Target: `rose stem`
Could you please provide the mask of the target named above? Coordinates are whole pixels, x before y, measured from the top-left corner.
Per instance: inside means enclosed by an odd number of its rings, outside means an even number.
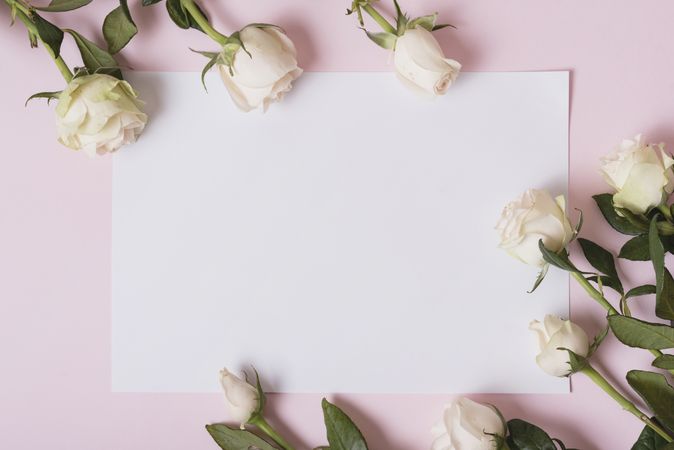
[[[287,450],[294,450],[291,444],[288,443],[261,415],[259,415],[249,422],[261,430],[276,442],[282,449]]]
[[[664,439],[668,442],[673,442],[673,438],[667,434],[662,428],[655,423],[646,415],[641,411],[631,402],[619,392],[597,371],[589,364],[579,372],[584,374],[603,390],[620,405],[623,409],[637,417],[641,421],[653,430]]]
[[[204,32],[215,41],[222,45],[224,45],[227,41],[228,37],[215,30],[201,12],[193,0],[179,0],[185,9],[194,19]]]
[[[369,4],[367,4],[362,7],[382,28],[385,32],[396,34],[396,29],[374,8]]]
[[[51,48],[45,44],[40,38],[34,23],[29,19],[30,11],[23,5],[15,0],[4,0],[11,8],[15,8],[16,16],[21,21],[31,34],[42,42],[44,47],[53,60],[64,79],[69,82],[73,79],[73,75],[69,68],[61,56],[56,57]]]

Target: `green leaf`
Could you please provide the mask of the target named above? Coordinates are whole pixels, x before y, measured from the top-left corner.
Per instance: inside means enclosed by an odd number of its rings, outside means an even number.
[[[637,370],[633,370],[627,373],[627,380],[630,385],[642,398],[653,412],[658,420],[662,425],[670,430],[674,430],[674,388],[669,385],[664,375],[652,372]]]
[[[671,274],[665,267],[664,247],[660,238],[657,226],[658,215],[656,213],[651,220],[648,237],[649,239],[649,249],[655,273],[656,283],[656,315],[663,319],[674,320],[674,279]]]
[[[374,33],[363,29],[369,39],[381,47],[385,49],[393,49],[397,40],[397,36],[394,34],[386,32],[378,32]]]
[[[71,35],[74,39],[80,52],[83,62],[89,73],[97,73],[103,70],[109,70],[109,74],[117,78],[122,79],[122,74],[113,56],[109,53],[84,37],[75,31],[67,28],[65,31]]]
[[[593,267],[613,280],[608,283],[604,283],[615,288],[618,292],[623,293],[624,291],[617,272],[613,255],[609,252],[597,244],[587,239],[579,238],[578,241],[587,260]]]
[[[507,439],[510,450],[557,450],[556,445],[550,437],[544,430],[537,426],[520,419],[511,419],[507,424],[509,435]]]
[[[120,5],[109,13],[104,20],[102,31],[108,47],[108,51],[112,54],[116,54],[127,45],[130,40],[137,34],[138,29],[132,18],[128,7],[127,0],[120,0]]]
[[[94,0],[52,0],[48,6],[36,6],[32,5],[32,9],[48,12],[62,12],[74,10],[87,5]]]
[[[142,6],[150,6],[160,2],[164,0],[142,0]]]
[[[663,324],[658,324],[646,322],[635,318],[618,315],[612,315],[607,318],[611,329],[617,338],[624,344],[631,347],[650,349],[661,349],[674,348],[674,328]]]
[[[666,354],[657,357],[652,363],[653,366],[664,370],[674,370],[674,355]]]
[[[26,106],[30,100],[37,98],[46,98],[47,100],[48,105],[52,99],[58,99],[62,91],[55,91],[53,92],[40,92],[32,95],[26,100],[25,105]]]
[[[664,439],[657,434],[652,428],[646,425],[643,429],[634,445],[631,448],[631,450],[664,450],[667,443]]]
[[[255,386],[257,391],[258,397],[258,405],[256,409],[253,414],[253,417],[262,415],[264,408],[266,404],[266,395],[263,389],[261,384],[259,375],[256,369],[253,366],[253,370],[255,374],[256,380]]]
[[[408,18],[402,11],[397,0],[393,0],[396,11],[396,32],[398,36],[401,36],[405,31],[407,27],[408,22]]]
[[[457,27],[451,24],[437,24],[439,25],[435,25],[431,31],[434,31],[449,27],[454,29],[458,28]]]
[[[252,448],[256,448],[260,450],[276,450],[276,448],[261,438],[250,432],[245,430],[231,428],[223,424],[206,425],[207,431],[219,446],[224,450],[248,450]]]
[[[429,31],[433,31],[436,22],[438,17],[438,13],[434,13],[434,14],[423,16],[416,18],[409,22],[408,28],[414,28],[418,26],[422,27]]]
[[[60,49],[64,36],[63,31],[55,25],[44,19],[36,13],[33,13],[31,17],[40,38],[43,42],[49,48],[56,59],[60,54]]]
[[[545,278],[549,269],[549,264],[545,264],[541,269],[538,275],[532,288],[528,293],[533,293],[539,286]]]
[[[203,32],[203,31],[191,15],[183,6],[180,0],[167,0],[166,5],[169,15],[176,25],[183,29],[193,28]],[[206,13],[195,2],[195,6],[206,19],[207,17]]]
[[[361,432],[350,418],[340,409],[323,398],[322,402],[322,406],[324,414],[324,419],[327,431],[327,437],[330,449],[335,450],[367,450],[368,448],[365,440]]]
[[[643,286],[638,286],[628,291],[625,296],[629,298],[630,297],[642,296],[656,294],[656,287],[653,285],[641,285]]]
[[[572,272],[579,272],[577,268],[573,265],[569,259],[564,248],[561,253],[556,253],[546,248],[541,238],[539,241],[539,248],[545,261],[550,264],[561,269]]]
[[[635,237],[626,242],[621,249],[618,257],[634,261],[646,261],[650,260],[649,241],[648,235],[644,234]]]
[[[593,197],[602,214],[609,224],[616,230],[624,234],[631,235],[639,235],[645,233],[648,229],[647,227],[637,226],[624,217],[621,217],[616,211],[613,204],[612,195],[610,194],[601,194],[593,196]]]
[[[220,57],[220,55],[216,53],[216,54],[211,57],[204,67],[201,73],[201,81],[204,88],[206,92],[208,92],[207,87],[205,81],[205,77],[207,73],[218,61]]]

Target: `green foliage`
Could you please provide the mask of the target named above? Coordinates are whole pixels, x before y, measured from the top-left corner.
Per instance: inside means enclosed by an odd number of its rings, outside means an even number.
[[[622,294],[624,291],[617,272],[613,255],[609,252],[597,244],[587,239],[579,238],[578,241],[586,258],[591,265],[601,273],[606,275],[609,278],[601,281],[605,284],[612,287]]]
[[[542,240],[539,240],[539,248],[545,261],[550,264],[556,267],[570,272],[574,272],[579,273],[578,269],[571,262],[565,249],[562,249],[561,253],[556,253],[546,248]]]
[[[666,450],[667,442],[660,436],[650,427],[647,424],[643,429],[634,445],[631,448],[631,450]]]
[[[203,32],[202,28],[198,24],[189,12],[184,7],[180,0],[167,0],[166,3],[167,10],[170,17],[177,26],[183,29],[193,28]],[[208,17],[204,11],[195,2],[195,6],[201,14],[206,18]]]
[[[649,249],[655,273],[656,283],[656,315],[661,318],[670,320],[674,320],[674,279],[669,271],[665,268],[664,247],[660,239],[657,224],[658,214],[651,219],[649,230]]]
[[[667,381],[663,374],[638,370],[633,370],[627,373],[627,380],[630,385],[641,397],[647,404],[653,412],[660,423],[671,431],[674,430],[674,389]]]
[[[275,447],[256,435],[248,431],[232,428],[222,424],[206,425],[207,431],[219,446],[224,450],[247,450],[254,448],[261,450],[277,450]]]
[[[674,370],[674,355],[664,354],[665,355],[658,356],[652,363],[653,366],[661,369],[668,370]]]
[[[507,424],[509,434],[507,438],[507,442],[510,450],[557,450],[555,442],[544,430],[537,426],[520,419],[511,419]],[[561,444],[563,449],[563,444]]]
[[[106,17],[104,21],[102,31],[108,47],[108,51],[112,54],[116,54],[127,45],[133,37],[137,34],[138,30],[129,10],[127,0],[120,0],[120,5],[111,11]]]
[[[613,204],[612,194],[601,194],[593,196],[593,197],[602,214],[607,221],[613,228],[621,233],[629,235],[639,235],[648,232],[648,227],[633,223],[627,218],[618,214]]]
[[[619,254],[619,258],[635,261],[646,261],[650,260],[649,242],[649,238],[647,234],[643,234],[635,237],[627,241],[622,247]]]
[[[87,5],[94,0],[53,0],[46,6],[38,6],[32,5],[32,9],[48,12],[62,12],[74,10],[82,7]]]
[[[618,315],[612,315],[607,318],[611,329],[617,338],[624,344],[628,346],[647,349],[661,349],[674,348],[674,328],[663,324],[651,323],[630,317]]]
[[[325,424],[327,431],[327,438],[330,450],[367,450],[368,448],[365,440],[361,432],[352,420],[339,408],[323,398],[322,403]]]
[[[67,28],[65,31],[71,35],[75,41],[80,52],[84,64],[89,74],[98,73],[103,71],[119,79],[123,79],[122,74],[113,56],[109,53],[84,37],[75,31]]]
[[[394,49],[397,38],[396,34],[385,32],[370,32],[363,28],[363,30],[366,34],[369,39],[381,47],[385,49]]]
[[[34,11],[31,18],[35,26],[40,39],[51,51],[56,59],[60,54],[60,48],[64,37],[64,33],[61,29],[50,22],[44,19],[36,13]]]

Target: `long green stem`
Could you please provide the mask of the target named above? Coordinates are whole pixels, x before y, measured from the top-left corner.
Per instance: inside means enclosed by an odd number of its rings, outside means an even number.
[[[15,12],[16,16],[24,25],[32,36],[40,40],[39,34],[35,25],[30,18],[30,10],[20,3],[15,0],[4,0]],[[66,81],[69,82],[73,79],[73,75],[70,69],[61,56],[56,56],[49,46],[43,45],[47,52],[50,56],[61,74]]]
[[[592,366],[588,365],[583,369],[580,372],[584,374],[603,390],[620,405],[623,409],[632,414],[645,424],[655,431],[659,435],[668,442],[672,442],[674,440],[662,428],[655,423],[645,414],[611,385],[600,373],[595,370]]]
[[[193,0],[180,0],[186,11],[190,14],[205,33],[212,39],[222,45],[226,43],[228,37],[222,34],[213,28],[206,17],[201,12]]]
[[[251,424],[257,427],[266,434],[277,444],[284,450],[294,450],[291,444],[288,443],[260,414],[257,417],[251,420],[250,424]]]
[[[391,33],[396,34],[396,28],[391,25],[376,9],[369,4],[365,4],[362,8],[364,10],[374,19],[377,24],[381,26],[384,31]]]

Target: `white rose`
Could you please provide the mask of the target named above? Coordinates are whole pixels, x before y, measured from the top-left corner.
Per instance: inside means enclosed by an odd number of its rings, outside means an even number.
[[[674,160],[664,151],[662,144],[657,146],[644,144],[640,134],[632,140],[624,140],[615,152],[601,159],[602,164],[601,171],[608,184],[616,190],[613,199],[615,206],[627,209],[636,214],[643,214],[662,203],[665,194],[671,194],[674,187],[674,175],[671,168],[674,164]]]
[[[414,28],[406,30],[403,35],[397,38],[394,51],[394,63],[397,75],[406,85],[418,92],[435,96],[445,94],[457,77],[461,68],[461,64],[454,60],[445,58],[441,48],[431,32],[419,26]]]
[[[147,123],[147,115],[141,111],[142,102],[137,99],[137,95],[129,83],[106,74],[95,74],[74,78],[59,96],[56,112],[58,139],[63,145],[76,150],[82,150],[91,156],[100,155],[112,152],[127,144],[135,142]]]
[[[225,398],[228,405],[232,420],[239,422],[242,429],[245,424],[248,423],[252,416],[258,408],[259,404],[259,395],[257,389],[253,386],[231,373],[226,368],[221,370],[220,375],[220,381],[225,394]]]
[[[501,416],[495,408],[489,405],[484,405],[473,401],[467,398],[460,398],[444,408],[442,420],[432,428],[433,439],[432,450],[497,450],[497,444],[494,435],[505,436],[505,425]]]
[[[543,323],[536,321],[532,321],[529,326],[529,329],[535,332],[538,338],[539,352],[536,358],[537,363],[543,371],[553,376],[562,377],[566,376],[571,372],[571,368],[569,364],[569,353],[565,350],[558,350],[558,348],[566,348],[583,357],[587,356],[589,351],[589,340],[587,335],[582,328],[568,320],[563,320],[557,317],[550,315],[546,315]]]
[[[272,26],[248,26],[241,30],[239,37],[245,48],[240,48],[236,51],[231,69],[224,64],[219,64],[219,68],[222,79],[236,105],[243,111],[250,111],[261,106],[265,112],[270,103],[282,100],[285,93],[291,90],[293,81],[301,75],[302,69],[298,67],[296,50],[293,43],[280,28]]]
[[[546,247],[554,252],[558,252],[567,246],[573,235],[573,230],[565,212],[565,203],[563,195],[553,199],[548,192],[543,190],[529,189],[517,200],[510,203],[505,207],[497,224],[496,228],[500,236],[500,247],[506,250],[511,255],[527,264],[542,267],[545,263],[539,248],[539,240],[542,240]]]

